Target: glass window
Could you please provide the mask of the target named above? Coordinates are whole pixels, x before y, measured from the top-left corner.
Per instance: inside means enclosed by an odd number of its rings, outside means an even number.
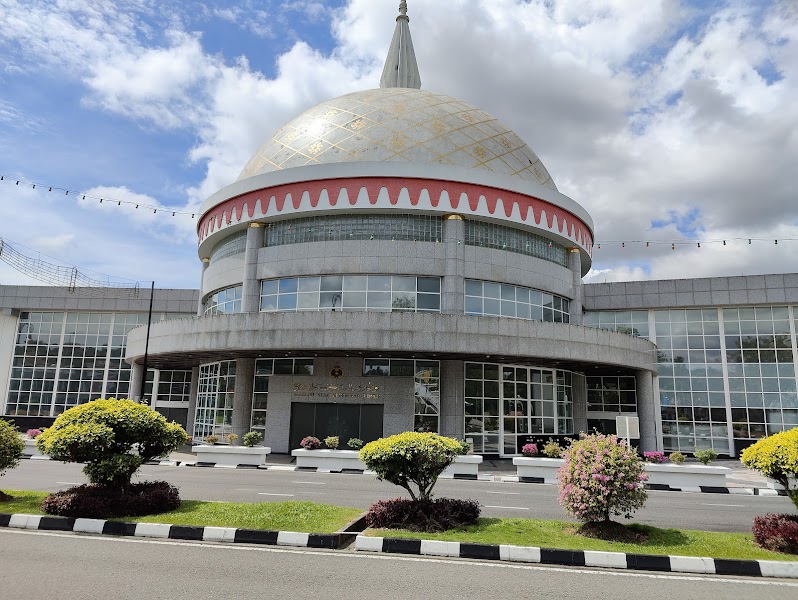
[[[241,301],[242,287],[240,285],[218,291],[209,296],[205,303],[205,309],[204,314],[208,315],[217,314],[229,314],[241,312]]]
[[[269,247],[289,244],[319,242],[342,240],[404,240],[422,242],[440,242],[442,235],[442,220],[440,216],[420,215],[331,215],[287,220],[269,224],[267,228],[265,245]]]
[[[510,317],[531,320],[541,320],[568,323],[570,319],[569,312],[569,300],[528,288],[503,284],[465,280],[465,314],[475,314]],[[482,293],[481,297],[469,294],[475,294]],[[549,306],[545,309],[544,302]]]

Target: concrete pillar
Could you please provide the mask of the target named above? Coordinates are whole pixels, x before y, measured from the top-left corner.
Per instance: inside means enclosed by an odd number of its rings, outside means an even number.
[[[233,405],[232,432],[238,435],[240,440],[250,429],[252,405],[253,401],[253,390],[255,366],[255,359],[248,359],[236,359],[236,370],[235,391]]]
[[[189,396],[189,400],[187,420],[186,430],[189,435],[193,436],[194,425],[196,414],[197,401],[199,377],[199,368],[195,366],[192,370]]]
[[[141,399],[141,388],[144,377],[144,368],[143,364],[139,364],[133,363],[131,366],[131,375],[129,385],[128,398],[133,400],[140,401]]]
[[[658,402],[654,395],[653,373],[646,370],[636,371],[636,381],[637,409],[640,427],[640,451],[655,451],[661,446],[657,432],[657,422]]]
[[[442,288],[442,314],[464,314],[464,275],[465,253],[465,221],[461,215],[449,215],[444,218],[442,232],[446,254],[446,268]]]
[[[203,289],[204,279],[205,273],[210,263],[210,258],[202,258],[202,270],[200,284],[200,291],[197,310],[197,317],[203,316],[204,312],[203,297]]]
[[[581,250],[578,248],[570,248],[568,251],[568,267],[572,273],[572,284],[573,296],[570,305],[569,318],[570,316],[570,323],[577,325],[581,325],[583,321],[583,307],[584,301],[583,290],[581,256]]]
[[[464,388],[463,378],[464,374],[464,365],[463,361],[445,360],[440,362],[440,423],[439,434],[463,440],[464,428],[464,402],[463,398]]]
[[[247,233],[244,263],[244,273],[242,291],[242,313],[254,313],[259,311],[260,301],[260,289],[258,283],[257,273],[258,255],[259,251],[264,245],[264,237],[265,229],[263,223],[250,223]]]
[[[572,405],[574,424],[574,434],[578,434],[581,432],[589,433],[588,429],[587,408],[587,395],[586,378],[584,374],[578,373],[572,373]]]

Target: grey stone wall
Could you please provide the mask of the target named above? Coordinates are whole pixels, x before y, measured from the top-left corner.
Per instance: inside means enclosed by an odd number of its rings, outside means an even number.
[[[761,275],[670,280],[589,284],[583,285],[585,310],[617,310],[671,308],[687,308],[719,306],[798,303],[798,273],[786,274]]]
[[[14,311],[60,311],[69,310],[115,312],[148,312],[150,297],[149,287],[140,289],[137,298],[130,298],[129,293],[111,289],[101,288],[94,290],[81,290],[77,292],[70,292],[68,288],[41,286],[0,286],[0,310],[7,309]],[[198,291],[186,289],[166,289],[156,288],[153,303],[153,313],[172,313],[195,314],[198,300]]]
[[[315,362],[314,376],[285,376],[275,375],[270,378],[265,444],[271,447],[274,453],[288,453],[293,449],[289,447],[291,407],[292,402],[359,404],[383,404],[383,435],[386,436],[413,430],[414,394],[414,377],[362,377],[362,358],[317,358]],[[378,389],[370,391],[367,399],[356,394],[337,398],[317,394],[312,397],[298,394],[294,387],[298,384],[334,385],[345,388],[349,383],[355,388],[370,384]],[[329,373],[337,364],[345,374],[339,378],[333,378]]]

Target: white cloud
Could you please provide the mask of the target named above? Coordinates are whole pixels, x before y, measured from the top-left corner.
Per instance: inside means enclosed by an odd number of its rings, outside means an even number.
[[[690,214],[692,228],[705,240],[739,237],[797,237],[798,208],[793,191],[794,168],[798,161],[798,41],[798,10],[787,0],[768,5],[732,0],[703,8],[708,17],[673,0],[626,2],[619,0],[494,0],[490,2],[415,0],[410,6],[411,27],[425,88],[452,94],[486,109],[518,132],[543,159],[561,190],[585,206],[595,219],[598,240],[684,240],[676,227],[652,228],[652,223]],[[232,61],[207,53],[200,34],[191,31],[181,4],[100,0],[90,3],[4,0],[7,26],[0,30],[0,43],[24,45],[28,62],[15,55],[7,60],[20,68],[60,69],[85,83],[85,103],[151,127],[188,130],[197,138],[186,159],[205,166],[204,180],[186,186],[186,206],[193,206],[235,178],[256,148],[284,123],[318,101],[351,91],[376,86],[394,25],[396,1],[353,0],[339,12],[312,1],[282,1],[274,18],[278,21],[299,10],[309,18],[331,18],[337,46],[327,55],[301,40],[276,59],[277,73],[272,79],[252,69],[246,58]],[[596,278],[651,278],[796,270],[790,243],[759,245],[680,247],[671,252],[669,244],[621,248],[609,245],[596,252]],[[246,29],[248,20],[266,24],[268,17],[254,13],[251,3],[204,10],[206,19],[224,19]],[[133,227],[151,229],[150,235],[188,239],[193,233],[178,226],[162,226],[126,210]],[[161,31],[140,17],[165,10]],[[133,198],[133,190],[114,190]]]

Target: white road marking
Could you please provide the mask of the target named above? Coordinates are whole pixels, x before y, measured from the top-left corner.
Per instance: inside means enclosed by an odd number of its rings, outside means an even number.
[[[273,493],[259,493],[256,495],[272,496],[293,497],[294,497],[294,494]]]
[[[485,508],[504,509],[526,510],[530,510],[529,508],[525,507],[502,506],[494,506],[486,505]]]
[[[744,505],[730,504],[719,504],[707,503],[703,503],[703,505],[708,506],[730,507],[744,507]]]
[[[322,482],[318,482],[298,481],[293,481],[291,482],[297,484],[316,485],[326,485],[326,483]]]
[[[133,543],[191,547],[227,551],[244,551],[309,555],[331,559],[382,560],[391,560],[403,562],[429,562],[450,565],[461,565],[469,568],[478,567],[500,569],[536,570],[560,573],[572,573],[619,577],[691,581],[702,581],[710,583],[718,583],[798,588],[798,583],[757,579],[732,578],[696,575],[659,574],[642,572],[595,570],[588,568],[555,567],[536,564],[513,564],[463,559],[451,560],[436,558],[407,556],[390,554],[363,554],[351,552],[332,552],[325,550],[314,550],[253,546],[246,546],[192,542],[185,542],[145,539],[118,538],[114,537],[92,535],[16,530],[1,528],[0,534],[27,535],[68,538],[84,541],[116,543]]]
[[[520,495],[520,492],[514,492],[494,491],[488,491],[485,493],[489,494],[493,494],[512,495]]]

